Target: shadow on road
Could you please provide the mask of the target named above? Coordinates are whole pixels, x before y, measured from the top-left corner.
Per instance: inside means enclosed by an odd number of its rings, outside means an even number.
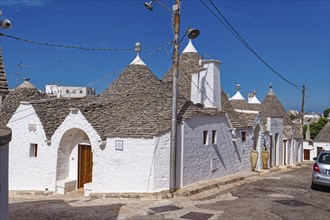
[[[93,219],[117,219],[120,209],[126,204],[119,203],[117,204],[92,206],[89,204],[88,206],[84,206],[84,204],[78,203],[74,205],[68,203],[63,200],[46,200],[42,201],[38,201],[17,203],[13,203],[9,204],[9,219],[16,219],[14,220],[23,219],[25,220],[30,219]]]

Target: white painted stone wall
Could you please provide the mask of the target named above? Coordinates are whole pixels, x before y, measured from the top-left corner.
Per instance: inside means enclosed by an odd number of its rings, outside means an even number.
[[[262,119],[260,115],[258,115],[255,120],[253,128],[251,131],[251,134],[247,135],[247,139],[246,143],[249,143],[248,147],[249,146],[251,145],[253,149],[253,141],[254,131],[258,125],[260,128],[260,129],[257,141],[256,149],[258,152],[259,153],[258,158],[256,169],[258,171],[262,170],[263,169],[263,165],[261,152],[264,150],[262,133],[264,132],[263,130],[263,126]],[[269,151],[269,136],[266,135],[268,134],[263,134],[267,137],[265,137],[267,150]],[[268,166],[269,168],[269,164],[268,163]],[[269,161],[267,162],[269,163]]]
[[[78,145],[90,145],[92,149],[93,155],[93,166],[92,181],[97,180],[98,170],[103,165],[98,163],[97,158],[100,156],[97,154],[102,154],[101,150],[100,145],[101,138],[92,126],[80,111],[76,109],[72,109],[70,113],[63,122],[57,129],[52,137],[51,146],[56,150],[55,161],[55,165],[56,175],[55,177],[56,181],[65,180],[70,181],[74,180],[78,181]]]
[[[23,102],[18,108],[9,122],[7,126],[12,129],[12,136],[13,138],[9,148],[9,190],[46,190],[55,191],[56,154],[56,149],[46,143],[46,137],[41,123],[32,105]],[[38,145],[37,150],[37,157],[30,157],[30,144],[32,143]]]
[[[273,147],[272,152],[272,156],[273,166],[276,166],[283,165],[284,161],[283,160],[283,118],[271,117],[269,118],[267,118],[267,130],[269,131],[272,138]],[[278,135],[277,141],[275,141],[275,137],[277,133]],[[275,149],[276,147],[276,151]],[[276,156],[275,155],[276,152]],[[275,160],[276,157],[276,161]]]
[[[227,120],[225,116],[218,117],[212,116],[197,116],[184,122],[181,128],[181,144],[180,148],[181,154],[181,170],[182,176],[178,183],[180,187],[195,183],[203,180],[217,178],[236,173],[251,170],[251,166],[249,158],[249,154],[252,148],[252,144],[250,142],[242,143],[236,143],[232,141],[233,136],[231,130],[228,125]],[[208,136],[209,144],[205,145],[203,143],[203,132],[208,130]],[[211,144],[212,136],[212,130],[216,130],[216,144]],[[247,131],[247,140],[252,138],[252,131]],[[212,170],[212,162],[216,163],[216,169]]]
[[[154,180],[153,191],[169,190],[169,184],[170,162],[170,133],[168,133],[160,137],[155,137],[154,140],[154,154],[153,158],[154,170]]]
[[[220,93],[221,89],[220,78],[220,61],[214,60],[203,60],[202,63],[203,63],[202,70],[198,73],[192,74],[191,97],[191,101],[194,103],[199,103],[204,104],[204,107],[221,108],[221,102]]]
[[[330,143],[324,142],[314,142],[313,144],[315,145],[311,147],[313,148],[308,148],[311,149],[310,154],[310,160],[313,160],[314,157],[317,157],[317,148],[319,147],[325,150],[330,150]]]
[[[309,141],[304,140],[303,143],[303,149],[305,150],[309,150],[310,152],[310,158],[307,160],[311,160],[313,159],[314,151],[313,153],[314,147],[314,143]]]
[[[153,162],[155,151],[162,151],[161,149],[155,150],[155,139],[133,138],[108,138],[107,143],[104,149],[97,148],[93,149],[94,154],[93,181],[88,187],[91,189],[91,193],[98,192],[154,192],[154,167]],[[123,141],[123,150],[116,150],[115,145],[116,141]],[[158,183],[157,187],[162,187],[162,183]]]

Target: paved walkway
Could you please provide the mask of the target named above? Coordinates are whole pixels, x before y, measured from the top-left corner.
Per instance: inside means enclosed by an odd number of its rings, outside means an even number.
[[[119,199],[118,194],[103,194],[97,197],[83,197],[83,190],[77,190],[65,195],[55,194],[42,194],[27,192],[25,194],[11,193],[10,200],[9,215],[10,219],[92,219],[176,219],[180,217],[188,219],[216,219],[222,212],[199,209],[197,213],[193,208],[183,208],[186,207],[194,207],[193,203],[198,200],[201,203],[200,199],[217,194],[233,187],[241,185],[247,182],[255,181],[272,172],[286,172],[302,166],[292,168],[272,169],[260,173],[254,172],[241,173],[223,178],[202,182],[182,188],[175,193],[173,198],[165,198],[161,199],[153,196],[137,196],[137,194],[126,194],[127,197]],[[222,199],[227,200],[233,199],[230,195],[224,194]],[[117,195],[117,197],[113,197],[110,195]],[[310,166],[310,163],[303,166]]]

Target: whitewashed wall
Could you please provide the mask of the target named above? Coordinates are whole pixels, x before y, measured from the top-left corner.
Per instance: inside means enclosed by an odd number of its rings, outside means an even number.
[[[103,150],[96,148],[94,152],[93,181],[88,187],[91,189],[91,192],[153,192],[154,170],[153,169],[154,147],[154,139],[132,138],[108,138],[106,146]],[[116,141],[123,141],[123,150],[116,150],[115,145]]]
[[[13,139],[9,148],[9,190],[48,190],[55,191],[56,155],[56,149],[46,144],[46,137],[41,123],[32,105],[23,102],[18,108],[10,120],[7,126],[12,129],[12,135]],[[37,157],[30,157],[30,144],[32,143],[38,145]],[[35,129],[29,130],[29,125],[35,126]]]
[[[160,137],[155,137],[154,140],[154,154],[153,158],[154,170],[154,180],[153,191],[169,190],[169,184],[170,162],[170,133],[168,133]],[[148,189],[150,188],[149,186]]]
[[[283,164],[284,163],[283,158],[283,118],[271,117],[272,118],[267,118],[267,129],[270,133],[272,138],[273,147],[272,152],[272,156],[273,166],[278,166]],[[275,140],[275,134],[279,134],[278,135],[277,143]],[[276,151],[275,149],[276,147]],[[276,161],[275,160],[276,157]]]
[[[78,145],[91,145],[92,150],[93,154],[93,173],[92,179],[98,179],[94,176],[98,174],[98,167],[99,165],[97,159],[99,153],[101,153],[99,140],[101,141],[100,137],[92,126],[80,111],[76,109],[72,109],[70,113],[63,122],[57,129],[52,137],[51,145],[56,150],[55,157],[56,159],[54,164],[56,172],[55,176],[56,181],[63,180],[77,180],[78,174]]]
[[[180,182],[179,180],[180,187],[188,185],[203,180],[217,178],[236,173],[251,170],[251,166],[249,158],[249,154],[252,148],[251,143],[234,143],[232,140],[233,135],[229,127],[225,116],[220,117],[210,116],[197,116],[190,119],[183,123],[181,127],[181,144],[180,148],[181,152],[181,170],[182,176]],[[209,133],[209,144],[205,145],[203,143],[203,133],[206,129]],[[212,136],[212,130],[217,130],[217,139],[216,144],[211,144]],[[252,131],[247,131],[247,140],[251,138]],[[212,161],[217,163],[216,169],[212,170]]]
[[[325,150],[330,150],[330,143],[322,142],[314,142],[314,146],[310,152],[310,160],[313,160],[314,157],[317,157],[317,148],[319,147]]]

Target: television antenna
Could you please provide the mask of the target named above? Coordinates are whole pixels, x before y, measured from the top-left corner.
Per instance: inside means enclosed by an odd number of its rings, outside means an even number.
[[[30,65],[26,65],[22,63],[24,62],[19,62],[21,63],[17,64],[17,67],[15,72],[14,73],[16,76],[16,83],[18,86],[19,76],[20,75],[24,73],[20,71],[18,71],[18,67],[20,69],[27,68],[25,67],[32,68],[36,66]]]

